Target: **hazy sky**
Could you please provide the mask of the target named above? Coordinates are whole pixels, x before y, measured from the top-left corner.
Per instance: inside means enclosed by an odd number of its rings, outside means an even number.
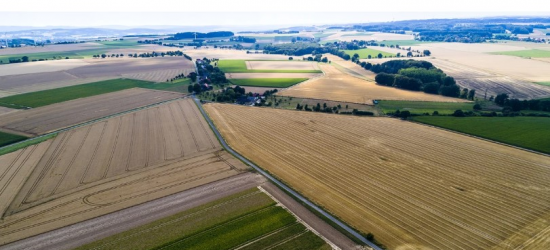
[[[0,26],[104,26],[109,25],[132,26],[158,25],[197,26],[222,25],[229,26],[299,25],[353,23],[414,19],[447,18],[524,15],[535,16],[550,16],[550,8],[540,8],[548,5],[546,1],[538,0],[522,0],[520,5],[518,1],[500,0],[463,0],[459,1],[395,0],[386,1],[352,0],[270,0],[266,1],[256,0],[231,0],[227,1],[217,0],[197,1],[175,0],[87,0],[83,1],[71,0],[26,0],[24,1],[3,1],[0,8]]]

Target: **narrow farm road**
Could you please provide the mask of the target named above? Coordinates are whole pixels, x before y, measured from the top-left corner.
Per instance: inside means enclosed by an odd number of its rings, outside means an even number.
[[[280,188],[284,190],[308,206],[324,216],[328,219],[342,228],[365,244],[372,248],[376,250],[383,250],[373,243],[369,241],[363,236],[356,231],[345,224],[320,208],[295,191],[284,184],[238,153],[231,148],[225,141],[221,134],[214,125],[212,121],[203,108],[201,102],[197,98],[193,97],[194,100],[202,114],[212,129],[222,145],[228,152],[234,155],[234,156],[253,168],[265,177],[274,183]]]

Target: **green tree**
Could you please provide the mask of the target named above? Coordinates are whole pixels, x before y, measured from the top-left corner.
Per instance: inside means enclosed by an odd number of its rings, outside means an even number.
[[[29,57],[28,56],[24,56],[20,59],[22,59],[22,62],[29,62]]]
[[[508,99],[509,98],[508,94],[504,93],[500,94],[498,94],[494,99],[494,100],[497,105],[504,106],[504,105]]]
[[[473,107],[473,109],[477,111],[481,110],[481,105],[479,104],[475,104]]]
[[[369,60],[370,58],[371,60],[372,56],[370,54],[367,56]]]
[[[194,88],[193,89],[193,84],[189,84],[188,87],[188,92],[191,93],[193,92]]]
[[[101,56],[102,58],[106,58],[108,56],[106,54],[102,54]]]
[[[410,111],[406,110],[405,111],[401,111],[399,114],[399,117],[405,120],[409,118],[407,117],[410,117],[411,114]]]
[[[430,56],[431,54],[432,53],[428,50],[424,50],[423,53],[425,56]]]
[[[473,89],[469,91],[468,95],[468,99],[470,100],[474,100],[475,94],[475,89]]]
[[[380,52],[377,56],[380,60],[383,56]]]
[[[196,93],[200,93],[202,89],[200,85],[197,83],[196,82],[193,86],[193,91]]]

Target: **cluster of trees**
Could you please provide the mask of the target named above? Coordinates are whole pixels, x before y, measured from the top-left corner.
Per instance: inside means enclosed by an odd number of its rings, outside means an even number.
[[[141,54],[134,53],[130,53],[129,52],[128,57],[139,58],[137,57],[146,58],[153,57],[157,57],[162,56],[160,57],[171,56],[184,56],[187,60],[192,60],[192,58],[181,51],[177,50],[177,51],[156,52],[146,53],[139,53]],[[112,55],[105,54],[101,54],[93,55],[93,58],[115,58],[124,57],[124,54],[120,53],[122,54],[110,54]]]
[[[114,54],[108,55],[109,54],[104,54],[98,55],[100,54],[94,55],[93,54],[93,58],[115,58],[124,57],[124,54],[120,53],[122,54]],[[129,57],[133,57],[133,55],[132,54],[128,54]]]
[[[439,94],[452,97],[461,97],[461,92],[454,78],[448,76],[439,69],[433,66],[430,62],[413,60],[392,60],[381,64],[371,65],[365,64],[365,68],[377,73],[375,80],[379,85],[389,86],[416,91],[423,91],[432,94]],[[470,94],[466,89],[466,98],[470,96]],[[471,94],[473,99],[475,92],[474,90]]]
[[[181,73],[170,79],[167,79],[167,82],[172,82],[179,79],[183,79],[186,78],[185,74],[183,73]]]
[[[213,32],[204,33],[196,32],[190,32],[176,33],[173,37],[167,38],[165,39],[168,40],[174,40],[189,39],[193,39],[198,38],[196,39],[205,38],[226,37],[230,37],[234,36],[234,33],[230,31],[217,31]]]
[[[241,97],[246,95],[245,89],[241,87],[237,86],[235,87],[228,87],[222,90],[221,92],[217,93],[213,93],[213,100],[214,100],[218,102],[228,102],[233,103],[238,99]]]
[[[27,56],[24,56],[20,58],[9,58],[7,62],[5,63],[21,63],[28,62],[33,61],[31,62],[42,61],[46,61],[50,59],[46,58],[35,59],[29,60],[31,59]],[[61,56],[53,56],[52,59],[54,60],[59,59],[63,59],[63,57]],[[0,60],[0,64],[2,64],[5,62],[2,60]],[[69,59],[69,57],[65,57],[64,59]]]
[[[282,44],[268,45],[264,47],[264,53],[269,54],[278,54],[289,55],[300,56],[308,54],[312,54],[316,52],[320,54],[328,52],[326,48],[321,46],[316,43],[289,43],[287,44]]]
[[[236,42],[251,43],[256,43],[256,39],[251,37],[237,36],[235,37],[233,37],[228,40]]]
[[[325,103],[321,106],[320,102],[315,105],[310,107],[308,104],[304,105],[297,104],[296,109],[297,110],[301,110],[318,112],[331,113],[339,113],[340,109],[342,108],[340,104],[336,106],[330,107]]]
[[[528,100],[510,99],[508,94],[500,94],[495,97],[494,102],[498,105],[504,108],[505,112],[507,110],[515,112],[522,110],[545,111],[550,111],[550,100]]]
[[[329,62],[327,57],[323,57],[322,54],[315,54],[314,56],[310,56],[306,58],[305,56],[303,59],[305,61],[314,61],[326,63]],[[292,57],[289,57],[289,60],[293,60]]]
[[[218,62],[218,59],[211,59],[204,58],[201,60],[197,60],[196,63],[197,68],[199,77],[199,83],[202,85],[208,84],[221,85],[228,83],[227,79],[224,72],[220,69],[211,64]]]

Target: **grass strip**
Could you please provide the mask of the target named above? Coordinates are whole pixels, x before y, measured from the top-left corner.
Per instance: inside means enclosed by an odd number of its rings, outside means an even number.
[[[30,139],[26,141],[24,141],[20,143],[14,144],[1,148],[0,149],[0,155],[2,155],[10,153],[26,147],[40,143],[53,138],[57,136],[57,133],[52,133],[54,134],[50,134],[43,136],[39,137]]]
[[[19,135],[7,133],[0,131],[0,147],[2,147],[13,143],[27,139],[28,139],[27,137]]]
[[[259,70],[249,70],[246,65],[246,60],[221,60],[217,62],[217,66],[226,73],[322,73],[322,70],[269,70],[265,69]],[[297,63],[304,63],[302,62],[294,62]]]
[[[384,113],[393,112],[397,110],[403,111],[407,110],[414,114],[422,114],[427,113],[431,114],[435,111],[438,111],[439,114],[452,114],[455,110],[472,111],[473,109],[474,103],[462,103],[440,102],[433,102],[411,101],[388,101],[384,100],[379,102],[378,107],[381,108]]]
[[[311,231],[309,231],[302,234],[297,237],[286,242],[271,249],[272,250],[285,250],[289,249],[298,250],[330,250],[331,248],[329,245]]]

